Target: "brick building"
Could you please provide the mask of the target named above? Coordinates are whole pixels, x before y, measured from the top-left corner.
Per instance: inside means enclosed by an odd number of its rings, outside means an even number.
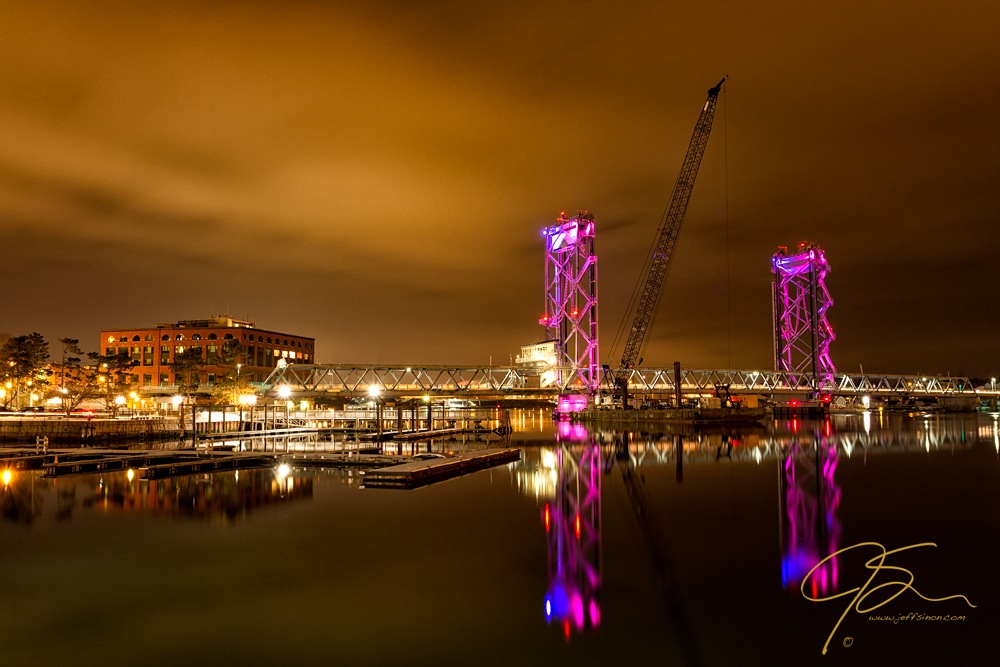
[[[131,373],[132,383],[145,394],[171,394],[176,388],[176,379],[169,366],[175,355],[193,347],[201,350],[206,366],[201,378],[201,385],[211,387],[221,369],[212,363],[218,360],[223,345],[232,340],[237,340],[244,349],[239,373],[248,375],[251,382],[263,382],[282,358],[287,363],[315,363],[314,338],[295,335],[257,328],[254,323],[223,316],[202,320],[186,320],[171,324],[159,324],[154,327],[101,330],[100,354],[109,356],[126,352],[136,364]]]

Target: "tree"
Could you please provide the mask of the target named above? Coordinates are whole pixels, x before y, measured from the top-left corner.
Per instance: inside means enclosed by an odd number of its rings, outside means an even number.
[[[0,359],[5,377],[3,400],[4,407],[8,407],[12,404],[23,405],[20,395],[25,389],[28,393],[43,390],[48,383],[47,373],[44,369],[49,357],[48,344],[40,333],[34,332],[30,334],[8,338],[0,349]]]
[[[67,415],[85,401],[97,397],[99,393],[98,371],[94,368],[83,368],[81,364],[83,352],[79,345],[79,339],[67,338],[58,339],[63,346],[57,380],[58,386],[50,393],[60,399],[60,405]]]
[[[198,390],[200,383],[200,377],[205,365],[199,348],[189,347],[181,353],[175,355],[174,361],[169,364],[171,370],[175,375],[177,388],[186,398],[188,403],[191,399],[191,394]]]
[[[129,393],[132,388],[130,370],[138,365],[138,361],[132,360],[127,351],[114,355],[107,356],[96,353],[87,354],[93,363],[93,368],[87,373],[89,390],[93,394],[89,397],[99,396],[103,402],[106,410],[117,416],[117,412],[120,406],[116,399]]]
[[[246,348],[236,340],[227,340],[221,348],[217,364],[219,371],[212,389],[213,398],[217,404],[235,404],[239,402],[240,397],[253,392],[249,374],[241,374],[241,368],[246,359]]]
[[[59,379],[59,384],[60,388],[64,388],[66,383],[68,369],[74,370],[79,370],[83,352],[79,345],[79,339],[69,338],[60,338],[59,341],[63,346],[60,368]]]

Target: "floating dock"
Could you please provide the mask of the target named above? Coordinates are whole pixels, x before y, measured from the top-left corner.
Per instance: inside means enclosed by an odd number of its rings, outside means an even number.
[[[394,488],[411,489],[495,466],[520,460],[521,454],[520,449],[511,449],[490,449],[464,453],[451,457],[442,457],[426,458],[397,465],[362,472],[364,488]]]

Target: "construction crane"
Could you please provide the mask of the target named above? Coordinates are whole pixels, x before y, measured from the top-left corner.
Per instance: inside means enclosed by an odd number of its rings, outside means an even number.
[[[723,77],[717,85],[708,90],[707,99],[697,121],[665,215],[660,227],[649,262],[641,295],[638,300],[633,321],[626,342],[618,370],[611,375],[615,401],[620,400],[623,407],[628,407],[628,378],[632,369],[641,362],[639,355],[656,308],[661,290],[706,147],[712,127],[718,96],[727,77]]]

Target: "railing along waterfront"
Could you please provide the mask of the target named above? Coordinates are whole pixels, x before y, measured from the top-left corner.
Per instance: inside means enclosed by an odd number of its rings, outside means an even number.
[[[328,365],[289,364],[275,369],[259,389],[265,394],[274,394],[279,387],[285,387],[295,395],[320,395],[363,396],[375,388],[381,393],[393,395],[464,396],[515,395],[551,397],[559,393],[574,391],[574,387],[561,388],[544,384],[538,372],[516,367],[474,366],[420,366]],[[992,386],[976,388],[968,377],[870,374],[836,374],[832,383],[814,388],[812,376],[778,371],[722,369],[681,369],[681,390],[690,393],[713,392],[717,385],[726,385],[733,393],[755,393],[781,396],[819,391],[842,396],[889,396],[893,395],[932,396],[996,397],[1000,393]],[[629,390],[634,393],[671,393],[675,391],[673,369],[639,368],[628,371]]]

